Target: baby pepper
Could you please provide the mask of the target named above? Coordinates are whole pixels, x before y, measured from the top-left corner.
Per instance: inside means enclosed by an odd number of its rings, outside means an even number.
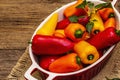
[[[100,16],[97,12],[91,14],[90,22],[94,23],[93,24],[92,33],[94,35],[104,30],[104,25],[102,20]]]
[[[67,37],[74,41],[78,41],[84,39],[85,37],[85,35],[84,35],[86,31],[85,27],[82,25],[78,23],[71,23],[65,28],[64,32],[65,30],[65,33],[66,37]]]
[[[106,21],[109,17],[114,16],[114,14],[113,16],[114,12],[113,8],[104,8],[99,10],[98,11],[98,12],[104,21]]]
[[[50,64],[49,69],[51,72],[64,73],[76,71],[84,67],[82,66],[80,58],[78,57],[76,53],[71,53],[66,55],[65,55],[59,58]]]
[[[77,2],[75,4],[71,5],[64,10],[64,15],[67,17],[69,17],[75,14],[77,10],[77,8],[76,7],[84,1],[82,0],[77,0]]]
[[[57,23],[56,29],[63,29],[68,26],[71,22],[69,19],[70,18],[65,18],[63,19]]]
[[[103,49],[104,49],[113,45],[119,42],[120,40],[120,30],[118,30],[113,27],[110,27],[104,30],[104,31],[97,34],[89,39],[88,41],[91,45],[95,46],[98,50]]]
[[[69,51],[73,49],[74,44],[69,40],[65,38],[61,38],[53,36],[47,36],[39,35],[35,35],[32,40],[32,50],[34,54],[41,55],[57,55],[64,54],[64,53]]]
[[[59,29],[55,30],[55,31],[53,35],[54,36],[64,38],[66,37],[64,31],[64,29]]]
[[[87,42],[82,40],[83,41],[79,41],[79,42],[75,44],[74,49],[76,53],[77,53],[81,60],[84,64],[91,64],[98,60],[99,58],[99,54],[96,48],[92,45]]]
[[[51,16],[45,24],[39,29],[38,30],[36,33],[37,34],[44,35],[48,35],[52,36],[55,30],[57,24],[58,18],[58,13],[55,13],[51,15]]]
[[[40,56],[39,63],[40,67],[41,67],[46,70],[48,70],[50,64],[54,61],[60,57],[61,56],[56,55],[58,56],[54,55],[55,56],[51,55],[53,56],[48,55],[50,56]]]
[[[104,25],[105,29],[109,27],[114,27],[115,29],[116,25],[116,22],[115,17],[110,17],[112,18],[108,18],[105,22]]]

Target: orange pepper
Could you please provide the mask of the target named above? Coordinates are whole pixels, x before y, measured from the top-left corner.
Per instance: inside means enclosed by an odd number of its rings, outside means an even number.
[[[91,64],[98,60],[99,58],[99,54],[96,48],[87,42],[85,41],[79,41],[79,42],[75,44],[74,49],[74,50],[78,55],[83,63],[86,64]]]
[[[58,37],[65,38],[64,30],[62,29],[59,29],[55,30],[55,31],[53,35],[54,36]]]
[[[83,40],[85,38],[85,34],[86,30],[84,26],[78,23],[71,23],[64,29],[66,37],[70,38],[71,40],[76,41]]]
[[[68,54],[57,59],[53,62],[50,64],[49,69],[51,72],[64,73],[68,72],[72,72],[80,69],[84,67],[81,65],[80,59],[77,55],[76,53],[71,53],[69,54]]]
[[[116,21],[114,17],[110,17],[112,18],[107,19],[104,24],[105,29],[109,27],[116,27]]]
[[[111,8],[105,8],[98,10],[98,12],[102,18],[102,19],[106,21],[112,14],[113,16],[114,10]]]
[[[64,14],[66,17],[70,17],[71,16],[77,11],[76,7],[84,1],[82,0],[78,0],[76,3],[68,7],[64,10]]]

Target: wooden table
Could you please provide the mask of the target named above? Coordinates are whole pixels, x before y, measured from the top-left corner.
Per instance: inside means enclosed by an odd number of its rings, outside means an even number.
[[[61,5],[72,1],[72,0],[60,1],[52,0],[0,0],[0,79],[3,80],[7,77],[10,72],[12,68],[16,63],[17,61],[25,50],[28,45],[28,41],[29,41],[34,31],[43,19],[46,17],[54,10],[58,7],[63,6]]]
[[[58,7],[62,6],[62,5],[72,1],[74,0],[0,0],[0,79],[3,80],[6,78],[6,77],[10,72],[12,68],[16,63],[17,61],[25,50],[28,45],[28,41],[29,41],[34,31],[43,19],[47,16],[54,10]]]

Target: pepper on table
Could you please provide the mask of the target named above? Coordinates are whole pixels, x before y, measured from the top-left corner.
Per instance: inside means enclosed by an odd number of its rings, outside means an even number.
[[[68,54],[63,56],[59,58],[50,64],[49,69],[51,72],[64,73],[76,71],[83,68],[83,66],[82,66],[80,58],[78,57],[76,53],[70,53]]]
[[[98,50],[103,49],[104,49],[113,45],[119,42],[120,40],[120,30],[118,30],[113,27],[110,27],[101,32],[90,38],[88,41],[91,45],[95,46]]]
[[[99,54],[97,50],[94,46],[83,40],[81,41],[79,41],[79,42],[75,44],[74,49],[74,50],[78,55],[83,63],[86,64],[91,64],[98,60],[99,58]]]

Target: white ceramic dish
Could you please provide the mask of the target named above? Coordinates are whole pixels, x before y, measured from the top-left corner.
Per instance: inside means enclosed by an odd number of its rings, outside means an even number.
[[[26,72],[24,76],[25,76],[26,79],[31,80],[38,80],[32,76],[31,75],[32,72],[36,69],[37,69],[41,72],[46,75],[48,75],[45,80],[54,80],[52,79],[57,80],[71,80],[69,79],[74,80],[89,80],[97,74],[102,69],[106,62],[109,58],[111,54],[111,52],[115,46],[116,45],[111,46],[101,58],[91,65],[87,67],[77,71],[68,73],[56,73],[50,72],[41,68],[38,63],[37,57],[32,53],[31,44],[29,46],[29,54],[32,61],[32,64]],[[70,3],[69,3],[58,9],[48,16],[38,27],[34,33],[31,39],[32,41],[33,36],[36,34],[37,30],[41,28],[44,23],[51,17],[51,15],[57,12],[59,13],[59,20],[62,20],[63,18],[63,12],[65,8],[77,2],[75,1]],[[116,10],[114,6],[117,0],[114,0],[112,3],[113,8],[115,12],[115,14],[117,21],[117,27],[115,28],[120,29],[120,15],[118,11]],[[96,4],[103,3],[104,3],[104,1],[98,0],[87,0],[90,1]]]

